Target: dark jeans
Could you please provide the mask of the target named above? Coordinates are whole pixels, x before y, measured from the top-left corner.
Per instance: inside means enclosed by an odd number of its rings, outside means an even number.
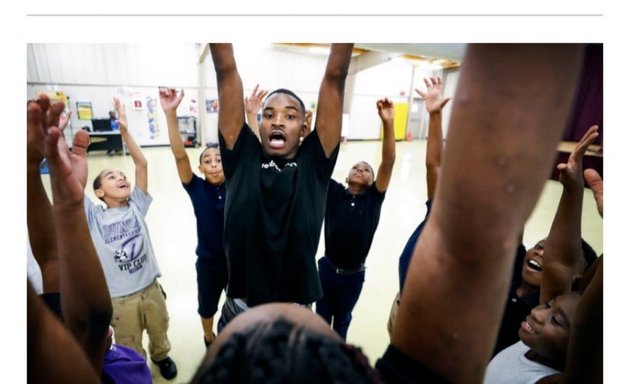
[[[318,262],[320,280],[322,285],[323,295],[322,299],[316,302],[316,312],[326,321],[333,326],[332,327],[345,341],[350,323],[352,319],[352,311],[358,300],[362,290],[365,274],[364,268],[353,273],[347,273],[336,269],[326,257],[322,257]]]

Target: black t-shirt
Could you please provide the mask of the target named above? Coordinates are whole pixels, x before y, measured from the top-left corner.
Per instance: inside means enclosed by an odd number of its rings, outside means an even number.
[[[290,160],[270,158],[264,154],[259,140],[245,123],[232,150],[226,150],[223,137],[219,135],[220,148],[227,187],[224,241],[229,270],[229,281],[227,295],[232,298],[246,298],[249,306],[272,302],[293,302],[305,304],[317,301],[322,295],[315,259],[324,216],[327,186],[336,162],[339,145],[327,159],[315,129],[304,139],[295,158]]]
[[[353,195],[341,184],[331,179],[328,188],[325,219],[325,254],[335,266],[345,269],[356,269],[363,263],[369,252],[373,238],[379,222],[381,209],[385,194],[378,191],[374,182],[363,194]]]
[[[51,293],[43,293],[38,296],[42,299],[53,314],[57,317],[59,321],[64,322],[63,316],[61,308],[60,297],[60,292],[55,292]]]

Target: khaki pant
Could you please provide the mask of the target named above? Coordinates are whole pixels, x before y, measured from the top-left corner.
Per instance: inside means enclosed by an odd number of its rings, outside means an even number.
[[[149,338],[149,350],[150,356],[155,362],[167,358],[171,347],[167,334],[169,319],[164,294],[157,280],[142,290],[131,295],[112,299],[113,313],[111,324],[115,331],[115,342],[134,349],[146,359],[147,356],[142,344],[143,330],[146,330]]]

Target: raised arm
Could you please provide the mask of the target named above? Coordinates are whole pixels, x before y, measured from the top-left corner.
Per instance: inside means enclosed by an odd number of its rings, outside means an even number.
[[[269,91],[260,89],[259,91],[259,84],[257,84],[249,96],[245,97],[244,102],[247,121],[248,124],[254,133],[260,138],[259,130],[259,126],[257,118],[257,113],[261,108],[264,100]]]
[[[385,98],[377,101],[377,109],[383,125],[383,137],[381,162],[378,169],[375,182],[377,190],[384,193],[387,190],[391,177],[396,155],[395,154],[394,118],[394,106],[390,99]]]
[[[133,136],[129,133],[125,107],[118,98],[114,98],[114,105],[119,118],[120,133],[122,138],[126,144],[135,166],[135,180],[136,186],[146,193],[148,190],[148,168],[147,161],[138,145],[133,138]]]
[[[57,246],[58,258],[61,305],[64,320],[68,328],[83,349],[97,372],[101,369],[106,346],[106,336],[112,314],[111,301],[102,269],[90,236],[83,205],[84,194],[83,186],[74,170],[82,170],[87,162],[88,133],[80,130],[75,136],[72,153],[68,149],[59,127],[43,125],[42,111],[36,103],[30,103],[28,119],[29,130],[49,162],[53,203],[52,210],[54,227],[64,229],[56,231],[56,241],[49,246]]]
[[[176,165],[180,181],[184,184],[190,183],[193,173],[189,158],[184,146],[179,129],[179,124],[177,116],[177,109],[181,102],[184,96],[183,88],[178,95],[174,88],[160,88],[159,93],[161,106],[165,113],[167,121],[168,133],[169,140],[172,152],[175,158]]]
[[[43,290],[44,293],[59,293],[59,276],[58,257],[52,211],[52,207],[42,182],[40,172],[40,165],[44,157],[43,149],[44,127],[48,128],[49,124],[53,125],[60,120],[60,115],[63,110],[63,103],[57,103],[51,106],[47,96],[43,94],[36,103],[29,103],[27,110],[27,224],[29,240],[34,257],[41,270]]]
[[[315,126],[326,156],[329,157],[340,142],[342,123],[343,104],[345,84],[353,48],[353,44],[332,44],[324,76],[319,91]]]
[[[570,155],[567,162],[558,164],[559,180],[563,186],[563,189],[556,213],[545,244],[544,264],[541,287],[540,302],[545,303],[559,295],[570,292],[574,276],[582,273],[585,267],[583,263],[584,258],[581,247],[581,227],[584,186],[582,164],[583,157],[588,147],[598,136],[598,126],[592,126],[587,131],[576,146]]]
[[[426,173],[427,196],[428,200],[433,200],[439,176],[442,160],[443,141],[442,122],[442,110],[450,99],[442,97],[442,82],[440,77],[423,78],[427,89],[426,92],[418,89],[414,89],[419,95],[423,97],[426,109],[429,114],[429,127],[425,159]]]
[[[490,45],[470,45],[466,54],[455,96],[448,143],[432,212],[412,258],[394,330],[392,344],[423,365],[456,383],[480,383],[494,345],[504,305],[502,298],[507,294],[519,233],[537,200],[550,170],[558,141],[570,110],[581,61],[582,46],[578,45],[517,45],[494,44]]]
[[[584,291],[577,307],[575,317],[571,329],[567,357],[567,362],[564,373],[563,382],[570,383],[591,383],[600,382],[603,376],[603,262],[603,254],[589,269],[596,268],[592,279]],[[603,219],[603,182],[598,172],[592,169],[586,169],[584,173],[585,179],[592,190],[600,215]]]
[[[101,383],[99,376],[87,358],[77,341],[50,311],[36,293],[32,286],[27,281],[27,349],[28,383],[50,383],[53,377],[55,382],[73,383]]]
[[[603,209],[604,205],[603,196],[603,181],[601,177],[598,172],[593,169],[585,169],[584,172],[584,177],[587,182],[593,193],[599,214],[603,219]]]
[[[243,87],[241,78],[238,72],[234,57],[232,44],[220,44],[213,43],[209,44],[216,74],[219,99],[219,132],[223,139],[226,147],[229,151],[232,149],[244,124],[244,104]]]

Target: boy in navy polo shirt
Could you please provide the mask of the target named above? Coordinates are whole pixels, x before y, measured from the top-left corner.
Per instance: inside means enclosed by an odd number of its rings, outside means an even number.
[[[213,341],[215,336],[212,330],[214,317],[217,310],[221,292],[227,286],[227,264],[223,244],[223,228],[225,197],[225,180],[218,144],[210,145],[200,154],[198,170],[204,175],[205,180],[194,174],[180,134],[176,111],[184,96],[183,88],[179,93],[174,89],[162,88],[160,92],[160,103],[166,115],[171,146],[181,183],[191,199],[196,219],[198,241],[196,251],[198,257],[196,263],[198,294],[198,312],[201,318],[204,335],[204,342],[206,347]]]

